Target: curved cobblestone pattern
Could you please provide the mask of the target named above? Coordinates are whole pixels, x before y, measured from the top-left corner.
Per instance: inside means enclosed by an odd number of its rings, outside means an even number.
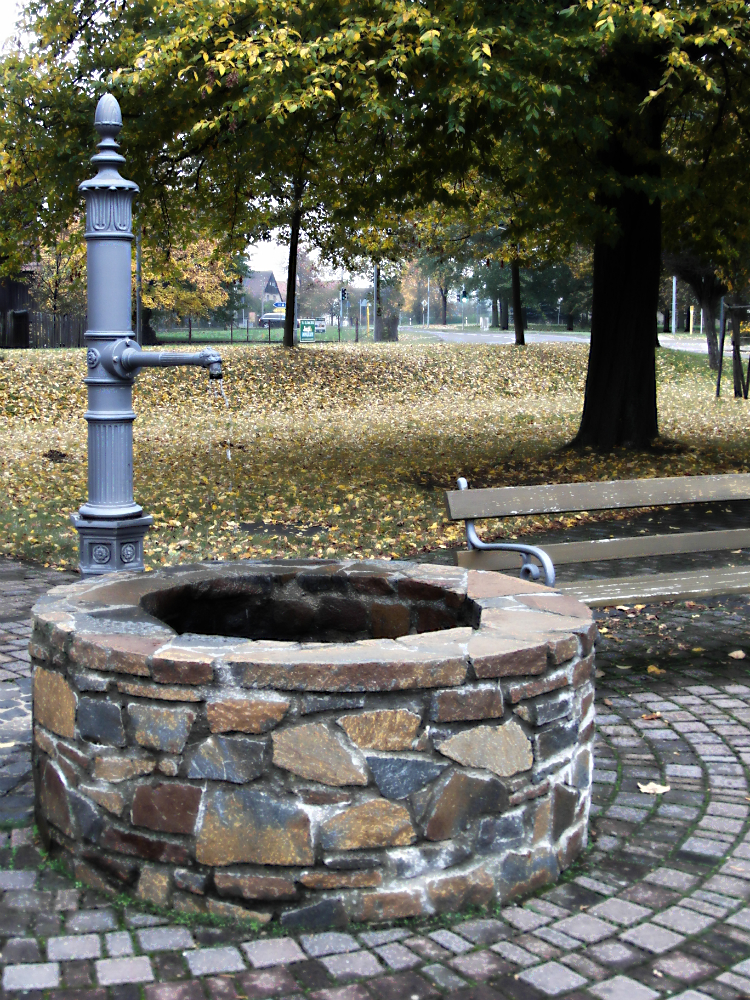
[[[119,887],[161,907],[262,922],[276,918],[287,928],[335,926],[433,914],[512,898],[555,880],[585,847],[592,774],[594,626],[588,608],[545,588],[498,574],[403,563],[309,562],[192,567],[61,587],[36,605],[30,650],[34,667],[34,767],[40,828],[77,877],[91,885]],[[314,641],[281,641],[284,632]]]

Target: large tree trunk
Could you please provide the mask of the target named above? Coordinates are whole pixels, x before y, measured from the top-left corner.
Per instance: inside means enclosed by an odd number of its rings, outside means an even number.
[[[287,348],[295,347],[295,308],[296,296],[298,248],[302,217],[302,209],[299,197],[294,200],[291,222],[291,228],[287,282],[287,296],[284,325],[283,346]]]
[[[515,344],[522,347],[525,343],[524,330],[524,320],[521,300],[520,277],[520,270],[518,260],[516,257],[511,263],[511,279],[514,320]]]
[[[441,313],[442,317],[441,324],[446,327],[447,323],[447,312],[448,288],[440,286],[439,290],[441,301]]]
[[[490,326],[493,328],[499,328],[499,322],[498,301],[496,297],[492,297],[491,304],[491,319]]]
[[[582,419],[574,444],[609,449],[617,446],[646,447],[658,436],[655,367],[655,330],[659,288],[661,219],[660,202],[650,202],[644,193],[624,190],[615,204],[621,232],[614,245],[599,239],[595,244],[594,255],[591,342]]]
[[[707,344],[709,365],[710,369],[718,371],[719,365],[719,345],[716,327],[716,301],[711,299],[700,302],[700,308],[703,312],[703,323]]]
[[[502,330],[507,331],[509,328],[509,299],[507,294],[503,296],[502,303]]]

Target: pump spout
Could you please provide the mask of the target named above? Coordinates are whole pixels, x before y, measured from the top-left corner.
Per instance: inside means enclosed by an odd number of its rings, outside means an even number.
[[[207,348],[199,352],[176,352],[164,351],[158,352],[144,351],[129,337],[108,346],[102,354],[101,361],[104,367],[114,375],[124,378],[132,378],[144,367],[198,366],[208,369],[210,379],[222,379],[222,360],[218,352],[211,348]]]

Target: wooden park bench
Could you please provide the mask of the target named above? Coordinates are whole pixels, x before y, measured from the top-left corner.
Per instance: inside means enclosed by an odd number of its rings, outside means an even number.
[[[643,535],[548,544],[541,548],[520,542],[484,543],[478,536],[473,522],[480,519],[621,509],[633,509],[750,499],[750,474],[721,475],[477,489],[470,490],[465,479],[458,479],[458,489],[445,494],[449,518],[466,522],[468,550],[457,552],[457,565],[477,569],[502,570],[517,567],[521,558],[520,576],[552,585],[555,579],[554,565],[643,557],[750,548],[750,528]],[[697,570],[578,581],[556,587],[592,606],[681,599],[750,591],[750,567],[730,568]]]

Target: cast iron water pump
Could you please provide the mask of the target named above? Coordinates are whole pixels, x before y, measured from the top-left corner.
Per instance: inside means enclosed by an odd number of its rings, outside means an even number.
[[[131,330],[131,279],[132,203],[139,186],[121,176],[118,170],[125,161],[115,140],[123,124],[119,104],[112,95],[104,95],[97,104],[94,124],[101,138],[92,161],[98,169],[97,176],[79,185],[86,201],[87,281],[88,328],[84,336],[87,343],[88,431],[88,501],[71,518],[79,534],[80,572],[85,577],[119,571],[143,570],[143,538],[154,518],[144,513],[133,497],[132,384],[141,368],[192,365],[208,368],[210,378],[222,378],[221,358],[213,348],[196,353],[142,352]]]

